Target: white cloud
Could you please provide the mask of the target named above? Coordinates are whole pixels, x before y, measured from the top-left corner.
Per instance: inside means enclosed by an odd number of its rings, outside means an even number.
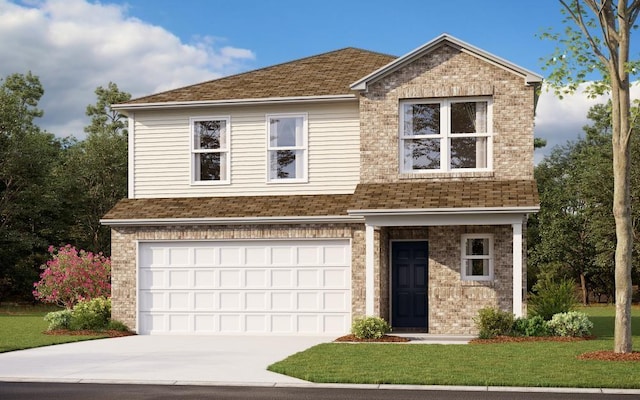
[[[84,0],[46,0],[23,5],[0,0],[0,77],[30,71],[39,76],[46,92],[39,106],[45,111],[45,117],[39,122],[42,127],[59,136],[73,135],[83,137],[83,128],[88,122],[84,115],[86,106],[95,102],[94,88],[107,85],[111,81],[117,83],[120,89],[131,93],[135,97],[211,79],[246,69],[244,63],[254,59],[254,53],[250,50],[217,45],[221,40],[211,37],[196,38],[194,43],[184,43],[171,32],[127,15],[127,7],[105,3],[90,3]]]
[[[569,141],[575,140],[582,136],[584,132],[582,128],[591,123],[587,118],[588,109],[594,105],[607,103],[609,96],[603,96],[593,99],[589,98],[584,90],[589,83],[583,83],[573,95],[565,95],[563,99],[558,98],[554,93],[543,88],[536,111],[535,126],[535,137],[546,139],[547,143],[546,147],[535,151],[535,162],[538,163],[544,156],[549,154],[554,146],[565,144]],[[640,86],[636,84],[631,87],[631,95],[632,99],[640,98]]]

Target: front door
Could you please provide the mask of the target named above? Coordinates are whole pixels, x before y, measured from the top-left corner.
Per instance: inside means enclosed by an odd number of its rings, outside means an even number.
[[[415,241],[399,242],[392,242],[392,327],[397,328],[417,328],[427,331],[428,327],[428,243],[424,241]]]

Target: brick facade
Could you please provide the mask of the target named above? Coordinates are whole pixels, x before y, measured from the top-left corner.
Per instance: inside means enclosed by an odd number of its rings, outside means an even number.
[[[419,180],[481,179],[504,180],[533,179],[533,132],[535,87],[525,85],[523,78],[445,44],[430,53],[395,72],[372,84],[360,97],[361,159],[361,183],[399,182],[406,179]],[[493,172],[457,172],[453,173],[401,174],[399,167],[399,101],[410,99],[449,98],[465,96],[490,96],[493,100]]]
[[[304,239],[308,238],[351,239],[352,265],[352,311],[354,316],[364,315],[365,305],[365,284],[364,267],[365,259],[364,226],[359,224],[334,224],[320,225],[311,224],[307,225],[253,225],[221,226],[183,226],[161,227],[121,227],[112,229],[112,317],[123,322],[132,329],[136,326],[137,271],[136,266],[137,255],[136,255],[138,241],[237,239],[241,240],[256,239]]]

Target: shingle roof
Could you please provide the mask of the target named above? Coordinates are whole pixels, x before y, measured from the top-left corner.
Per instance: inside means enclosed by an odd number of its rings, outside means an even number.
[[[227,218],[262,217],[285,217],[332,216],[347,215],[345,206],[351,199],[352,195],[297,195],[293,196],[259,196],[172,198],[128,199],[121,200],[102,218],[106,220],[151,219]]]
[[[412,182],[362,184],[357,186],[351,205],[351,210],[371,210],[462,208],[494,208],[535,207],[539,206],[539,201],[536,183],[532,180],[506,181],[466,181]]]
[[[131,100],[125,104],[227,100],[283,97],[315,96],[352,94],[350,84],[389,63],[397,57],[355,48],[346,48],[289,62],[168,91]]]
[[[540,205],[535,181],[523,180],[521,181],[470,181],[414,182],[363,184],[358,185],[353,195],[313,195],[217,197],[143,199],[123,199],[102,218],[107,224],[109,220],[197,219],[220,218],[287,217],[348,216],[348,210],[376,210],[466,208],[534,208]]]

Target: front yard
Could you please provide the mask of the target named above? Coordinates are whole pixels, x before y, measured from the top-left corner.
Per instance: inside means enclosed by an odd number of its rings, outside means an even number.
[[[270,366],[268,370],[315,382],[411,384],[436,385],[586,387],[609,388],[640,388],[640,362],[584,361],[576,359],[579,354],[599,350],[611,350],[613,346],[613,332],[614,308],[594,306],[580,310],[587,312],[594,324],[593,333],[598,339],[575,342],[548,342],[447,345],[361,343],[357,344],[335,343],[321,344]],[[633,314],[634,349],[640,352],[640,308],[634,307]]]
[[[0,353],[10,351],[63,343],[108,337],[105,335],[81,336],[61,335],[48,335],[44,333],[49,325],[43,319],[46,312],[54,310],[50,307],[30,307],[2,306],[0,309]]]

